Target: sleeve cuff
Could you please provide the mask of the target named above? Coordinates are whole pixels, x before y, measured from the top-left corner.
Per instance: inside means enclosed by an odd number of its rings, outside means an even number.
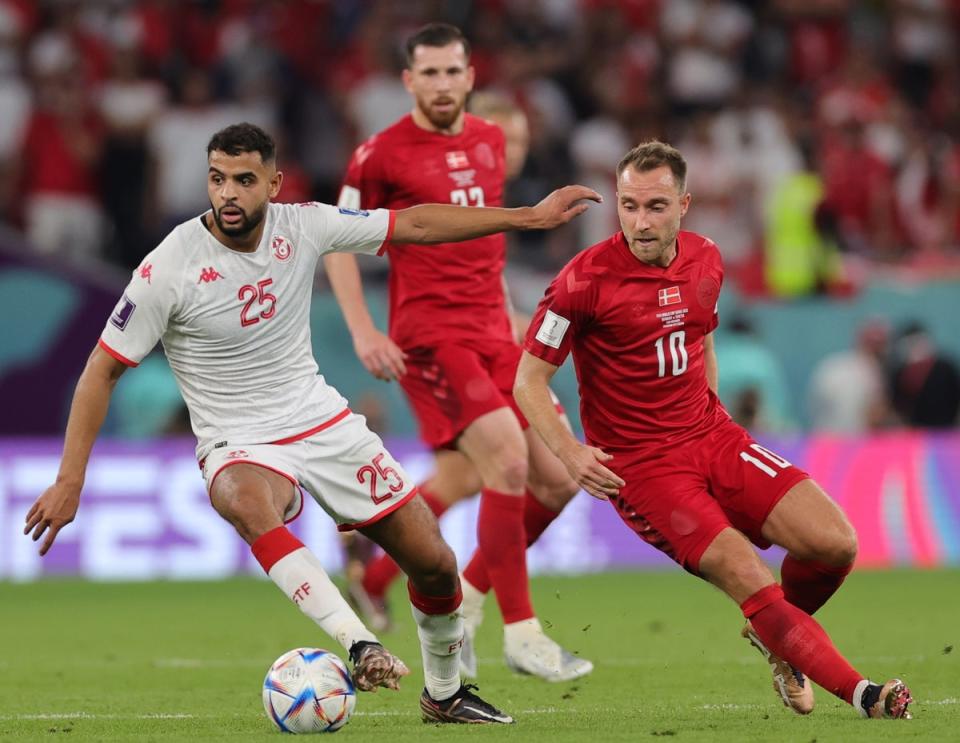
[[[131,360],[121,354],[112,348],[101,338],[100,338],[98,342],[99,347],[103,349],[105,352],[118,361],[132,368],[138,367],[139,363]]]
[[[394,232],[396,217],[396,211],[391,209],[389,212],[387,233],[377,253],[378,256],[382,256],[385,251],[388,244],[392,238]]]

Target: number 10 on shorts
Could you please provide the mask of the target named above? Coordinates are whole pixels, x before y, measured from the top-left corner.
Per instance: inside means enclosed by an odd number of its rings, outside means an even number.
[[[744,462],[749,462],[771,477],[776,477],[779,472],[791,466],[791,463],[762,446],[756,443],[752,443],[748,448],[760,455],[765,459],[779,469],[776,469],[760,459],[744,451],[740,452],[739,456]]]

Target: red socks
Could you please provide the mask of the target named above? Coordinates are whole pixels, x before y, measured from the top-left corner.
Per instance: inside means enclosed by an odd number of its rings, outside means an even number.
[[[813,615],[838,589],[852,569],[852,565],[840,567],[834,567],[813,561],[802,561],[788,555],[784,558],[781,568],[781,581],[785,599],[808,614]]]
[[[851,704],[856,686],[864,677],[855,670],[838,651],[822,627],[809,615],[784,599],[784,592],[778,584],[771,584],[749,597],[741,606],[744,615],[751,623],[757,634],[769,650],[789,663],[825,689]]]
[[[287,555],[299,549],[304,547],[303,543],[284,526],[279,526],[257,538],[251,545],[251,551],[263,569],[265,573],[269,574],[271,567]]]
[[[390,556],[385,553],[372,560],[366,565],[362,584],[367,593],[372,596],[381,597],[385,595],[390,585],[400,572],[400,568]],[[418,486],[419,494],[436,517],[440,517],[448,507],[422,486]]]
[[[546,529],[557,517],[560,513],[551,510],[539,503],[528,489],[524,497],[524,524],[526,536],[526,546],[533,544]],[[490,581],[481,551],[477,549],[463,572],[464,578],[481,593],[487,594],[491,587]]]
[[[487,489],[482,489],[477,531],[478,539],[478,548],[483,557],[505,624],[509,624],[535,617],[530,599],[526,563],[526,536],[524,526],[524,498]]]
[[[411,604],[424,614],[432,616],[436,615],[453,614],[462,602],[462,591],[458,583],[456,592],[453,596],[439,597],[419,593],[408,579],[407,587]]]

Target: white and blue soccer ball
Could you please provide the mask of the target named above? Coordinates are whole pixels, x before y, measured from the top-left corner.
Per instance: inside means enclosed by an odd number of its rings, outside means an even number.
[[[342,660],[336,655],[324,649],[300,648],[289,651],[276,660],[268,671],[263,684],[262,698],[266,714],[281,731],[295,733],[335,732],[347,723],[355,707],[356,694],[351,675]]]

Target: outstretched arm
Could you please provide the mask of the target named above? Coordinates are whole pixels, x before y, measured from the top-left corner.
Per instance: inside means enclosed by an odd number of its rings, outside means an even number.
[[[613,458],[600,449],[581,444],[564,424],[562,417],[557,415],[555,405],[549,393],[549,382],[559,368],[525,351],[519,363],[514,389],[514,396],[521,410],[548,447],[561,460],[576,483],[594,497],[605,500],[619,492],[619,488],[625,485],[624,481],[601,463]]]
[[[551,229],[571,221],[589,208],[582,200],[602,201],[602,196],[585,186],[565,186],[553,192],[535,206],[518,208],[474,207],[434,204],[416,206],[397,211],[392,240],[401,243],[427,244],[468,240],[510,230]]]
[[[32,540],[37,541],[46,533],[46,537],[40,549],[40,556],[47,553],[60,530],[75,518],[91,449],[106,416],[110,398],[117,381],[127,367],[97,346],[93,351],[77,384],[73,398],[65,436],[63,456],[56,482],[41,495],[26,514],[24,534],[29,534],[33,530]]]
[[[332,288],[352,338],[356,354],[365,367],[374,377],[386,381],[397,379],[406,373],[404,361],[406,355],[388,336],[377,329],[369,312],[363,293],[362,280],[356,258],[352,253],[334,253],[324,254],[324,265]]]

